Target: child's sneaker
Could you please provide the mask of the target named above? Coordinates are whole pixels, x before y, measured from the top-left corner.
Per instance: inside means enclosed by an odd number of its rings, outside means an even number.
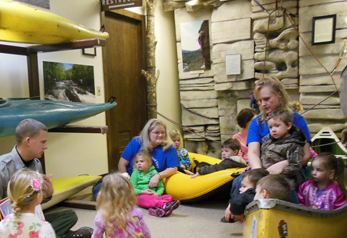
[[[165,208],[164,206],[165,216],[169,216],[172,212],[173,210],[177,209],[180,204],[180,201],[178,200],[174,200],[174,201],[166,203]]]
[[[151,208],[147,211],[149,211],[149,215],[155,216],[158,217],[164,217],[166,214],[165,210],[157,207],[152,207],[154,208]]]

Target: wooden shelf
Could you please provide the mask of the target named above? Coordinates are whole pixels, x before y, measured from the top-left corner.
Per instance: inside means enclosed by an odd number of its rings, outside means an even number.
[[[66,126],[54,128],[48,130],[49,132],[64,133],[97,133],[106,134],[108,131],[108,126],[104,125],[105,126]]]

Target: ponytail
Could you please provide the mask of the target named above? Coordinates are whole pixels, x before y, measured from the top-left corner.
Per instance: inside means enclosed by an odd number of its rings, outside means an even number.
[[[339,157],[335,157],[336,159],[336,163],[337,165],[335,169],[335,174],[333,179],[337,182],[343,191],[344,195],[347,197],[346,185],[345,176],[345,169],[344,171],[345,165],[343,159]]]

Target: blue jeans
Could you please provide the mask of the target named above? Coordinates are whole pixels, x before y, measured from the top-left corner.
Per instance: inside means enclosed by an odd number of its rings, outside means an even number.
[[[92,191],[94,199],[96,200],[97,196],[101,189],[102,183],[102,179],[101,179],[93,186]]]

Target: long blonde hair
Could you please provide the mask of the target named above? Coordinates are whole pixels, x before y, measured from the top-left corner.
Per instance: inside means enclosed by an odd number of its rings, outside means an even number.
[[[161,121],[157,119],[150,119],[146,124],[142,130],[139,136],[140,139],[142,143],[142,150],[144,150],[150,152],[153,150],[153,145],[151,141],[150,140],[150,132],[154,130],[157,126],[161,126],[163,127],[165,131],[165,135],[163,143],[163,149],[164,151],[170,147],[172,145],[171,144],[168,140],[167,132],[167,128],[165,124]]]
[[[113,229],[113,222],[116,222],[120,228],[125,229],[130,217],[132,211],[137,202],[136,195],[133,186],[129,180],[118,173],[114,173],[108,175],[103,178],[102,186],[97,198],[97,207],[106,225],[109,227],[110,231]]]
[[[8,184],[7,192],[9,199],[12,204],[12,212],[16,217],[16,221],[19,222],[20,220],[20,213],[22,209],[30,205],[33,200],[42,192],[42,175],[35,171],[26,168],[19,170],[13,174]],[[38,181],[40,186],[37,189],[33,188],[33,181]]]
[[[259,92],[262,88],[266,87],[270,87],[272,92],[276,95],[278,96],[279,102],[278,108],[290,110],[291,112],[291,108],[289,106],[289,96],[284,88],[282,84],[278,79],[274,77],[266,76],[256,82],[256,85],[253,93],[256,99],[259,101]],[[265,111],[262,106],[260,106],[261,116],[262,114],[261,120],[266,120],[267,116],[267,114]]]

